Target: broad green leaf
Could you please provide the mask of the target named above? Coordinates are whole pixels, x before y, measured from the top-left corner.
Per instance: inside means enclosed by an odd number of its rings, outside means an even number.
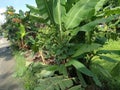
[[[66,13],[65,7],[63,5],[65,4],[65,0],[53,0],[53,15],[55,23],[61,26],[61,24],[62,20]],[[64,2],[63,3],[63,1],[64,1]]]
[[[80,79],[81,84],[83,87],[87,87],[87,85],[81,73],[82,72],[78,72],[77,70],[77,74],[79,81]]]
[[[94,14],[95,10],[95,7],[97,3],[99,0],[79,0],[70,10],[67,14],[65,20],[64,21],[66,29],[68,29],[76,27],[80,24],[80,22],[86,19],[87,19],[91,18]]]
[[[103,50],[109,50],[112,54],[112,50],[114,54],[114,51],[118,51],[115,53],[120,55],[120,40],[119,39],[117,40],[111,40],[107,41],[105,45],[104,44],[103,48],[100,49]]]
[[[52,3],[52,0],[36,0],[37,8],[38,6],[40,16],[41,16],[45,19],[46,19],[50,20],[52,24],[54,20],[53,19],[52,6],[51,7]],[[48,19],[48,18],[49,18],[50,19]]]
[[[93,77],[94,76],[92,72],[88,69],[87,68],[85,65],[78,61],[74,59],[72,60],[71,61],[70,59],[69,64],[73,65],[76,69],[78,71],[86,75]]]
[[[93,31],[96,26],[97,25],[102,23],[106,23],[111,21],[119,17],[119,15],[112,15],[114,16],[110,16],[106,18],[97,19],[86,24],[80,27],[78,27],[73,30],[69,30],[69,33],[73,36],[75,36],[79,31],[83,31],[88,32]]]
[[[35,21],[41,22],[45,22],[46,17],[45,19],[41,14],[40,16],[40,12],[38,8],[27,4],[26,6],[28,6],[26,7],[30,9],[30,15],[29,15],[31,20],[37,22]]]
[[[44,69],[46,69],[46,70],[50,71],[54,71],[58,70],[58,65],[50,65]]]
[[[61,4],[60,0],[53,0],[53,14],[56,25],[57,24],[61,26],[61,13],[62,15],[61,8]]]
[[[65,89],[73,86],[75,84],[72,82],[76,80],[73,78],[68,78],[61,76],[56,76],[54,77],[49,77],[44,79],[40,79],[40,81],[39,86],[34,89],[35,90],[65,90]]]
[[[99,48],[101,45],[96,43],[91,43],[93,44],[82,44],[78,46],[80,47],[77,47],[78,49],[72,57],[76,57],[88,52],[94,51],[94,50]]]
[[[59,83],[59,85],[61,89],[62,90],[64,90],[69,87],[73,85],[73,81],[68,78],[68,79],[65,80]],[[59,90],[60,90],[60,89],[59,88]]]
[[[78,85],[76,86],[75,86],[67,90],[86,90],[80,86],[82,85]]]
[[[48,14],[46,5],[48,5],[47,0],[36,0],[37,7],[39,10],[40,16],[41,16],[45,19],[49,18],[48,17]]]
[[[116,7],[114,8],[105,10],[104,13],[105,15],[109,16],[115,14],[120,14],[120,7]]]
[[[40,16],[35,14],[33,14],[31,12],[30,17],[31,20],[37,22],[35,21],[41,22],[45,23],[43,22],[47,21]]]
[[[104,68],[104,67],[97,63],[92,63],[91,68],[91,69],[95,70],[92,72],[98,72],[103,75],[107,77],[107,78],[111,78],[112,77],[110,73],[109,73],[107,69]]]
[[[106,0],[100,0],[97,4],[95,8],[95,10],[96,12],[100,10],[103,6],[105,4]]]
[[[111,74],[116,77],[117,75],[119,78],[120,74],[120,61],[115,65],[114,66],[112,70],[111,69]]]
[[[102,85],[100,81],[96,75],[95,76],[94,74],[93,79],[96,85],[100,86],[101,88]]]
[[[59,25],[59,29],[62,34],[62,20],[65,15],[66,11],[64,6],[62,5],[65,4],[65,0],[53,0],[53,12],[54,22]]]
[[[80,0],[67,0],[66,7],[66,12],[68,12],[73,5],[79,1]]]
[[[43,69],[42,71],[41,69],[40,75],[39,73],[40,77],[44,77],[45,78],[53,75],[54,72],[52,71],[48,71]]]
[[[19,26],[21,38],[22,40],[23,38],[26,34],[26,32],[25,28],[23,24],[20,24],[20,28]]]
[[[80,27],[79,31],[78,29],[74,32],[83,31],[87,31],[85,32],[94,30],[95,26],[101,23],[106,23],[111,21],[117,18],[118,17],[120,16],[116,15],[115,16],[111,16],[107,18],[98,19],[90,22],[90,23],[83,25],[85,26]]]
[[[36,7],[26,4],[26,7],[30,9],[30,13],[38,14],[39,13],[39,9]]]
[[[66,65],[61,64],[58,69],[60,73],[62,73],[64,76],[68,76],[66,67],[64,66]]]
[[[72,61],[71,59],[68,63],[74,66],[78,72],[80,72],[93,78],[93,79],[96,84],[96,85],[101,86],[101,83],[97,77],[97,76],[92,73],[85,65],[78,61],[74,59]]]
[[[101,55],[99,55],[101,59],[111,62],[115,62],[114,63],[118,60],[116,60],[113,58],[107,56]]]

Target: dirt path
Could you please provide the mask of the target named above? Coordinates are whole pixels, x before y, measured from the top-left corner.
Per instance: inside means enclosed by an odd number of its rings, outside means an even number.
[[[9,48],[8,48],[10,44],[9,43],[5,38],[3,38],[1,39],[0,37],[0,90],[23,90],[21,87],[21,86],[18,79],[17,79],[12,76],[14,72],[15,68],[15,61],[11,53],[11,49]]]

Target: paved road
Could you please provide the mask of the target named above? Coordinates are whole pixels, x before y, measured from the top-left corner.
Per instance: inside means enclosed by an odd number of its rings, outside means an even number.
[[[12,76],[14,72],[15,68],[15,61],[11,53],[11,49],[7,47],[10,45],[8,41],[4,38],[0,38],[0,90],[23,90],[21,87],[20,81]]]

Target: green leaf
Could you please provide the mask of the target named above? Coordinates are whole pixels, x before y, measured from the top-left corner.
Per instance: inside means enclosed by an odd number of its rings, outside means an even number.
[[[81,84],[83,87],[87,87],[87,85],[81,73],[77,71],[77,75],[79,80],[80,80]]]
[[[60,66],[56,65],[50,65],[44,69],[46,69],[46,70],[50,71],[54,71],[58,70],[58,67]]]
[[[102,85],[100,81],[96,75],[94,75],[93,79],[96,85],[100,86],[101,88]]]
[[[115,14],[120,14],[120,7],[116,7],[114,8],[105,10],[104,13],[105,15],[109,16]]]
[[[30,9],[30,15],[29,16],[31,17],[29,17],[31,20],[37,22],[35,21],[41,22],[45,22],[45,18],[42,17],[39,13],[39,9],[38,8],[27,4],[26,6],[28,6],[26,7]]]
[[[91,23],[86,24],[83,26],[77,31],[74,32],[83,31],[90,31],[94,30],[95,26],[101,23],[106,23],[111,21],[115,19],[117,19],[115,18],[120,16],[117,15],[113,15],[115,16],[111,16],[107,18],[98,19],[94,21],[89,22]]]
[[[75,86],[67,90],[86,90],[80,86],[82,85],[78,85],[76,86]]]
[[[62,30],[63,32],[62,27],[62,22],[63,18],[65,15],[66,11],[64,6],[63,5],[65,4],[65,0],[53,0],[53,12],[54,22],[59,25],[59,29],[61,36],[62,39]]]
[[[20,24],[20,28],[19,26],[21,38],[22,40],[23,38],[26,34],[26,32],[25,28],[23,24]]]
[[[67,70],[64,64],[60,64],[62,65],[58,66],[59,68],[58,67],[59,72],[63,74],[64,76],[68,76],[67,71]]]
[[[64,90],[73,86],[74,83],[72,82],[76,79],[72,78],[68,78],[61,76],[57,76],[55,77],[51,77],[43,79],[40,79],[40,83],[39,86],[34,89],[35,90]]]
[[[30,9],[30,13],[38,14],[39,13],[39,9],[36,7],[26,4],[26,7]]]
[[[107,56],[99,55],[101,59],[111,62],[113,62],[116,63],[114,62],[118,61],[113,58]]]
[[[52,71],[48,71],[43,69],[42,71],[41,69],[40,75],[39,73],[40,77],[44,77],[45,78],[53,75],[54,72]]]
[[[67,0],[66,7],[66,11],[68,12],[74,4],[78,2],[80,0]]]
[[[112,70],[111,69],[111,73],[114,77],[118,76],[119,78],[120,74],[120,61],[115,65],[114,66]]]
[[[101,83],[97,77],[97,76],[92,73],[85,65],[78,61],[74,59],[72,60],[71,60],[67,63],[69,63],[70,66],[70,64],[74,66],[78,72],[80,72],[93,78],[93,79],[96,84],[96,85],[101,86],[102,86]]]
[[[52,24],[53,22],[54,24],[53,20],[54,22],[52,10],[52,5],[51,7],[52,3],[52,0],[36,0],[36,3],[39,10],[39,15],[42,16],[46,21],[47,19],[50,20]],[[48,18],[49,18],[50,19],[48,19]]]
[[[108,41],[107,41],[105,45],[104,44],[102,48],[100,48],[99,52],[98,50],[98,55],[99,53],[102,54],[107,54],[105,55],[110,54],[109,57],[111,56],[112,57],[110,58],[116,57],[116,61],[118,59],[119,62],[120,49],[120,40],[114,41],[116,40],[110,40]],[[116,56],[114,56],[115,54]],[[111,54],[112,54],[113,55],[111,55]],[[117,56],[117,55],[118,55],[119,56]]]
[[[66,16],[65,20],[64,21],[66,29],[68,29],[76,27],[80,24],[80,22],[86,19],[87,19],[91,18],[94,14],[95,10],[94,10],[96,5],[99,0],[79,0],[69,11]]]
[[[106,18],[98,19],[97,19],[86,24],[80,27],[78,27],[73,30],[69,30],[69,33],[73,36],[74,36],[80,31],[89,32],[94,30],[95,26],[102,23],[106,23],[111,21],[114,20],[120,16],[118,15],[112,15],[114,16],[110,16]]]
[[[112,77],[110,73],[109,73],[107,69],[106,69],[102,66],[101,65],[96,63],[92,63],[92,65],[91,69],[95,70],[94,71],[94,72],[98,72],[108,78],[111,78]]]
[[[85,65],[78,61],[74,59],[72,61],[71,59],[68,63],[72,65],[80,72],[86,75],[93,77],[93,73],[88,69],[87,69]]]
[[[66,11],[64,6],[62,5],[65,4],[65,0],[53,0],[53,15],[55,23],[61,26],[62,20],[65,15]],[[63,1],[64,1],[64,2],[63,3]]]
[[[83,44],[79,45],[78,49],[72,57],[76,57],[81,55],[87,52],[89,52],[94,51],[94,50],[99,48],[101,45],[96,43],[91,43],[93,44]]]
[[[97,4],[95,8],[95,10],[96,12],[100,10],[103,6],[105,4],[106,0],[100,0]]]

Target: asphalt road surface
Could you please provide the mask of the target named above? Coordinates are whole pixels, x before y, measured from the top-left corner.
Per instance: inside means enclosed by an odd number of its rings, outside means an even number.
[[[18,78],[13,77],[13,74],[15,70],[15,61],[13,56],[12,55],[11,49],[9,48],[10,44],[7,40],[6,38],[0,38],[0,90],[23,90],[22,87],[21,83],[20,85],[20,80],[16,79]]]

